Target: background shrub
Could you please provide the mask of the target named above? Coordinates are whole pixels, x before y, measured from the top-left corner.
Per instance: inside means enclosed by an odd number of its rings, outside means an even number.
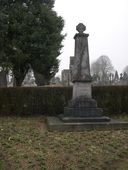
[[[59,114],[63,112],[64,105],[66,105],[71,96],[72,91],[71,88],[67,88],[59,87],[55,88],[51,87],[20,87],[12,88],[14,87],[11,87],[7,88],[0,88],[0,114],[5,115],[34,115],[38,114],[51,115],[55,115]]]
[[[128,113],[128,86],[97,86],[92,88],[93,98],[95,98],[97,101],[98,105],[102,108],[108,112],[106,113],[113,114]]]
[[[18,87],[16,88],[10,87],[8,88],[0,88],[0,114],[3,115],[35,115],[39,114],[48,115],[52,115],[50,116],[57,115],[63,113],[64,106],[68,105],[68,100],[70,100],[72,96],[72,87]],[[93,87],[92,90],[92,94],[93,98],[97,100],[98,106],[102,108],[110,114],[127,113],[128,113],[128,86],[101,86],[97,87]]]

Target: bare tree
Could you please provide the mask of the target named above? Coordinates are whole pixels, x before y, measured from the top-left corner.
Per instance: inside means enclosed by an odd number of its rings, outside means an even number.
[[[105,82],[109,80],[109,75],[114,72],[114,68],[111,61],[108,56],[104,55],[103,55],[99,57],[96,61],[92,63],[91,68],[91,74],[94,75],[94,74],[100,77],[101,82],[105,83]]]
[[[126,68],[123,69],[123,74],[124,72],[128,74],[128,65],[124,67]]]
[[[124,67],[126,68],[123,69],[123,78],[122,79],[124,84],[127,85],[128,85],[128,65]]]

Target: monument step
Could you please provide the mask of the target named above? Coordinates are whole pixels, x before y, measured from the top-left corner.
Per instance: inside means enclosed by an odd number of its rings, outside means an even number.
[[[68,106],[69,107],[74,107],[72,108],[81,107],[97,107],[97,103],[96,100],[89,98],[84,97],[86,96],[81,96],[79,97],[78,97],[74,99],[69,101]]]
[[[64,117],[63,115],[61,116],[60,114],[59,118],[64,122],[109,122],[110,120],[110,118],[105,116],[97,117]]]
[[[76,131],[80,132],[88,130],[108,130],[106,131],[111,130],[128,130],[128,122],[120,121],[111,119],[109,122],[68,122],[66,123],[61,120],[59,119],[61,118],[55,117],[47,117],[47,126],[49,131],[61,131],[59,132],[67,131],[71,132]]]
[[[102,116],[103,110],[100,108],[96,108],[98,107],[94,108],[96,107],[92,108],[94,107],[90,108],[85,107],[75,108],[65,107],[64,110],[64,117],[69,117],[67,116],[72,117],[97,117]]]

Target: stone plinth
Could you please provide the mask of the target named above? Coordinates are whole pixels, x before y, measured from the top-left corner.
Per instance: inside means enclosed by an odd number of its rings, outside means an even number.
[[[83,82],[75,82],[73,85],[73,99],[74,99],[80,96],[86,96],[87,98],[91,98],[92,96],[91,82],[85,82],[87,83]]]
[[[101,122],[110,121],[110,118],[106,117],[103,116],[103,111],[102,109],[97,107],[97,104],[95,100],[90,98],[88,98],[84,96],[79,96],[81,97],[78,97],[69,101],[68,106],[64,108],[64,114],[63,114],[59,116],[62,121],[66,122],[66,119],[69,123],[69,121],[78,122],[78,121],[81,122],[85,121],[85,122],[89,121],[94,122],[100,121]]]
[[[95,100],[90,98],[86,98],[85,96],[80,96],[82,97],[78,97],[70,101],[69,102],[68,107],[65,107],[64,110],[64,116],[79,117],[97,117],[102,116],[102,109],[98,108],[97,105],[96,101]]]

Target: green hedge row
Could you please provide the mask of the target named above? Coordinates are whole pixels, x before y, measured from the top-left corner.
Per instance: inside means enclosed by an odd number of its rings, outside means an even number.
[[[68,104],[68,100],[70,100],[72,96],[72,88],[70,87],[24,87],[18,88],[20,87],[16,88],[0,88],[0,114],[3,115],[35,115],[39,114],[48,115],[57,115],[61,113],[63,113],[63,108]],[[128,86],[102,86],[97,87],[92,87],[92,92],[93,98],[97,100],[98,106],[102,108],[107,111],[107,113],[113,114],[124,113],[128,113]]]
[[[67,88],[57,87],[58,88],[50,87],[19,87],[15,88],[11,87],[9,88],[0,88],[0,114],[5,115],[35,115],[39,114],[48,115],[57,115],[63,112],[64,105],[66,105],[68,100],[71,98],[72,92],[71,88]]]
[[[93,92],[93,98],[97,100],[98,106],[99,106],[105,110],[106,110],[108,114],[117,114],[124,113],[128,114],[128,86],[103,86],[99,87],[101,86],[97,86],[92,88]]]

